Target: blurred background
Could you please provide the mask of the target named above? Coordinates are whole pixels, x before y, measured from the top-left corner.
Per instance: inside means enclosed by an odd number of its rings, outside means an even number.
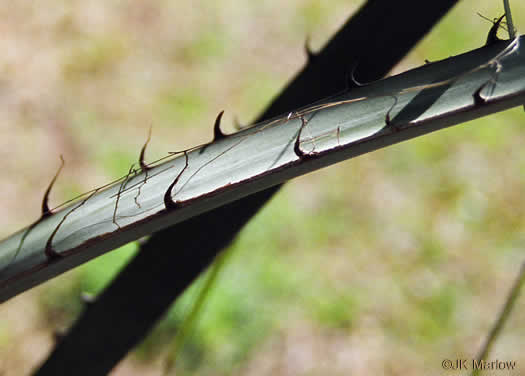
[[[442,375],[442,359],[474,358],[502,305],[525,254],[525,133],[525,114],[521,107],[353,159],[291,181],[248,225],[234,243],[231,258],[217,281],[193,332],[181,352],[179,367],[195,375],[370,375]],[[52,192],[52,206],[125,174],[137,156],[151,125],[154,133],[147,152],[148,161],[211,139],[214,117],[224,108],[223,130],[234,132],[234,119],[248,125],[305,63],[304,40],[309,35],[312,49],[317,51],[364,1],[220,1],[70,1],[57,0],[37,1],[0,2],[0,153],[3,171],[0,175],[0,237],[6,237],[39,217],[41,198],[63,155],[67,163]],[[0,305],[0,375],[24,375],[45,358],[53,345],[53,334],[67,329],[82,309],[81,292],[97,294],[136,251],[136,244],[127,245]],[[500,1],[463,0],[391,74],[483,46],[491,24],[476,13],[492,19],[504,13]],[[113,375],[160,375],[178,327],[192,300],[191,290],[147,339],[114,370]],[[519,372],[524,373],[525,299],[521,298],[491,357],[516,361]],[[516,27],[525,28],[525,3],[512,2]]]

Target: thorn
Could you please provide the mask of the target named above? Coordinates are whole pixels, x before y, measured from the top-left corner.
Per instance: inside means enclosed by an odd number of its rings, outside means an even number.
[[[349,77],[348,76],[349,81],[346,85],[350,88],[355,87],[362,87],[367,85],[366,83],[362,83],[358,81],[357,80],[355,77],[355,72],[359,64],[359,61],[356,60],[352,65],[350,70]]]
[[[504,14],[495,21],[493,21],[493,25],[490,29],[487,38],[485,46],[491,45],[501,40],[497,37],[497,33],[500,26],[500,24],[502,20],[505,16],[505,14]]]
[[[498,18],[497,17],[493,19],[492,20],[478,12],[477,11],[477,15],[483,19],[493,24],[497,21]],[[502,21],[500,25],[503,29],[507,30],[507,28],[502,25],[507,25],[507,23],[506,21]]]
[[[150,126],[149,130],[148,137],[141,150],[139,157],[139,162],[142,172],[145,172],[151,168],[144,162],[145,154],[146,149],[150,141],[151,137],[152,130],[152,126]]]
[[[481,96],[481,91],[485,88],[486,84],[485,82],[484,84],[479,87],[473,94],[474,104],[477,105],[483,105],[486,103],[486,99]]]
[[[54,250],[51,243],[53,237],[50,237],[47,242],[46,245],[45,250],[45,254],[48,259],[49,262],[52,262],[57,260],[63,257],[64,256]]]
[[[42,204],[42,213],[40,217],[35,222],[31,224],[23,234],[14,256],[10,263],[7,265],[9,266],[13,260],[17,257],[23,245],[25,240],[31,231],[45,218],[53,214],[50,209],[48,203],[49,199],[49,195],[52,188],[65,163],[62,155],[60,155],[61,164],[58,170],[53,178],[50,183],[44,194]],[[49,253],[47,247],[48,249],[47,243],[45,252],[48,257],[48,259],[55,258],[60,255],[50,248]]]
[[[224,134],[220,128],[220,124],[223,113],[224,115],[224,110],[217,115],[214,125],[214,135],[213,140],[209,143],[203,146],[199,153],[200,154],[204,153],[208,146],[217,141],[225,138],[229,135]]]
[[[305,152],[301,149],[300,145],[301,141],[300,142],[301,134],[302,132],[308,122],[304,117],[304,115],[298,115],[298,116],[301,120],[301,126],[298,132],[297,138],[296,138],[294,146],[294,151],[297,156],[301,159],[312,158],[320,155],[320,153],[315,151],[315,144],[314,146],[314,150],[310,152]]]
[[[298,132],[297,138],[296,138],[294,146],[294,151],[297,156],[301,159],[309,155],[303,151],[300,146],[300,140],[302,131],[304,128],[307,122],[304,118],[305,117],[301,115],[300,117],[301,121],[301,126]]]
[[[42,203],[42,210],[41,219],[45,218],[51,215],[52,215],[52,213],[50,209],[48,204],[50,192],[63,167],[65,163],[62,155],[60,155],[61,164],[58,170],[53,178],[50,183],[44,194],[43,200]]]
[[[396,96],[391,96],[394,98],[394,102],[387,112],[385,116],[385,122],[386,126],[391,127],[395,130],[393,131],[398,131],[400,130],[399,126],[392,123],[391,114],[391,112],[397,104],[398,100]]]
[[[397,132],[401,130],[401,128],[399,125],[392,123],[389,112],[386,116],[385,118],[385,122],[386,126],[392,128],[393,132],[391,133]]]
[[[45,250],[44,252],[48,259],[48,262],[53,262],[65,256],[55,251],[52,246],[52,242],[54,237],[63,223],[64,223],[68,216],[80,207],[84,205],[90,198],[98,192],[100,188],[94,190],[83,200],[76,206],[64,215],[51,234],[48,239],[46,243]]]
[[[227,135],[222,132],[220,126],[221,119],[224,113],[224,110],[217,115],[214,126],[214,135],[213,142],[214,142],[227,137]]]
[[[185,161],[185,165],[174,180],[170,185],[166,191],[164,195],[164,202],[166,210],[170,210],[178,207],[178,206],[177,202],[173,201],[172,194],[172,190],[177,183],[184,172],[187,169],[188,165],[188,156],[187,151],[184,151]],[[220,113],[219,116],[221,115]]]
[[[310,45],[310,36],[308,35],[305,40],[304,46],[304,50],[306,55],[309,62],[311,62],[318,56],[311,50]]]

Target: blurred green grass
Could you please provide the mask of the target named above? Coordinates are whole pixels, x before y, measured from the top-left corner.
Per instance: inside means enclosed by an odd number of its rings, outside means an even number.
[[[246,227],[230,249],[232,255],[206,303],[204,311],[181,353],[181,365],[194,374],[273,374],[346,374],[351,370],[359,374],[439,374],[442,358],[474,356],[489,327],[523,255],[525,214],[522,196],[525,187],[524,116],[521,107],[382,150],[302,177],[287,185]],[[127,173],[153,124],[153,136],[147,159],[208,140],[216,113],[226,107],[226,117],[250,118],[262,109],[304,62],[302,47],[306,35],[311,35],[314,49],[335,31],[359,3],[339,1],[324,5],[313,1],[279,4],[269,1],[241,5],[230,0],[218,7],[208,3],[149,3],[107,4],[99,1],[88,4],[58,4],[47,11],[24,2],[0,9],[6,16],[5,61],[1,69],[6,103],[13,104],[2,118],[14,140],[2,183],[9,188],[14,175],[18,182],[8,200],[4,200],[6,234],[32,221],[40,198],[34,192],[36,184],[54,174],[57,154],[65,154],[68,165],[58,183],[55,200],[65,199]],[[0,352],[10,347],[20,360],[9,368],[20,370],[34,362],[23,347],[40,330],[66,329],[82,309],[81,292],[97,295],[137,250],[133,243],[101,257],[4,305],[23,316],[25,304],[36,304],[40,313],[30,332],[20,330],[11,321],[0,326]],[[503,14],[499,2],[462,2],[445,18],[396,70],[403,70],[481,46],[491,25],[475,13],[492,18]],[[203,282],[201,277],[127,362],[146,363],[154,370],[170,350],[172,341]],[[521,361],[525,320],[517,314],[496,348],[496,354]],[[513,7],[517,27],[525,22],[525,5],[514,2]],[[368,362],[369,368],[356,370],[356,362]],[[522,300],[515,311],[525,308]]]

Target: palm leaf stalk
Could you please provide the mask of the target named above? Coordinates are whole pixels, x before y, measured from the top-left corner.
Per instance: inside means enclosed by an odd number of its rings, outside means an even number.
[[[525,73],[524,54],[520,53],[523,36],[510,41],[497,42],[468,53],[437,62],[352,90],[259,124],[226,137],[219,137],[211,143],[180,152],[171,152],[168,158],[149,164],[147,169],[130,169],[130,173],[112,184],[94,190],[39,220],[37,224],[21,231],[0,243],[0,302],[97,256],[150,233],[172,225],[319,168],[434,131],[525,103]]]

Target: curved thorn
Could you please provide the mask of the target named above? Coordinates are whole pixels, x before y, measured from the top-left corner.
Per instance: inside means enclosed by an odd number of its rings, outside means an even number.
[[[500,26],[500,24],[502,20],[505,16],[505,14],[503,14],[503,15],[493,22],[493,26],[490,28],[485,45],[487,46],[502,40],[497,37],[497,33]]]
[[[50,192],[63,167],[64,167],[65,162],[62,155],[60,155],[61,164],[58,170],[53,178],[50,183],[44,194],[43,200],[42,203],[42,210],[41,219],[51,215],[52,213],[50,209],[48,204]]]
[[[173,200],[172,195],[172,191],[174,187],[177,183],[184,172],[187,169],[188,165],[188,156],[187,151],[183,151],[185,158],[185,165],[174,180],[170,185],[166,191],[164,195],[164,202],[166,210],[174,209],[178,206],[176,202],[174,201]]]
[[[52,262],[63,257],[63,255],[55,251],[52,246],[52,242],[54,237],[63,223],[64,223],[68,216],[80,207],[84,205],[88,200],[98,192],[99,188],[92,191],[92,193],[83,200],[76,206],[67,213],[64,216],[57,225],[49,237],[46,243],[45,250],[45,254],[47,257],[49,262]]]
[[[301,119],[301,126],[298,132],[297,138],[296,138],[294,146],[294,151],[297,156],[301,159],[313,158],[319,156],[320,154],[321,153],[315,151],[315,142],[314,144],[314,148],[312,151],[308,152],[303,151],[300,146],[301,142],[300,140],[302,132],[308,122],[309,121],[304,118],[304,115],[300,114],[296,115]]]
[[[64,256],[54,250],[52,246],[52,240],[57,231],[59,226],[57,226],[57,227],[50,237],[46,243],[45,252],[45,254],[48,259],[48,261],[54,261],[63,257]]]
[[[310,37],[308,34],[307,36],[304,43],[304,50],[306,55],[309,62],[314,60],[317,56],[318,55],[314,53],[310,47]]]
[[[478,12],[477,11],[477,15],[483,19],[493,24],[497,22],[498,18],[496,17],[492,19],[490,19],[487,17]],[[508,31],[507,27],[506,27],[502,25],[507,25],[507,22],[503,21],[500,22],[500,27],[507,31]],[[509,39],[513,39],[515,38],[511,38]]]
[[[61,165],[53,178],[45,192],[42,203],[42,213],[40,217],[35,222],[31,224],[23,234],[20,241],[18,246],[11,260],[8,265],[9,266],[15,260],[23,246],[25,240],[31,231],[45,218],[53,214],[50,209],[48,204],[49,196],[51,190],[53,186],[65,163],[62,155],[60,155]],[[47,250],[46,253],[47,256]]]
[[[486,86],[488,82],[483,84],[473,93],[474,104],[477,105],[482,105],[486,104],[487,100],[481,96],[481,92]]]
[[[214,125],[214,135],[213,140],[209,143],[203,146],[199,153],[200,154],[204,153],[207,148],[213,143],[219,140],[226,138],[228,135],[225,134],[221,131],[220,124],[223,113],[224,115],[224,110],[217,115]]]
[[[307,154],[302,150],[300,146],[300,142],[301,134],[306,124],[306,119],[305,121],[304,116],[300,115],[301,122],[301,126],[298,132],[298,134],[294,144],[294,151],[295,153],[300,159],[306,156]]]
[[[367,85],[367,83],[362,83],[358,81],[357,80],[355,77],[355,72],[359,64],[359,61],[356,60],[352,65],[351,68],[349,75],[349,79],[353,85],[358,87],[362,87]]]
[[[217,115],[214,125],[214,135],[213,142],[217,141],[226,137],[228,136],[222,132],[220,126],[221,119],[224,113],[224,110]]]
[[[141,150],[139,157],[139,163],[142,171],[145,172],[151,168],[144,162],[145,154],[146,149],[150,141],[151,137],[152,130],[152,126],[150,126],[149,130],[148,137]]]
[[[386,114],[385,118],[385,122],[387,126],[391,126],[395,129],[393,130],[399,130],[397,126],[393,124],[392,125],[391,115],[390,117],[391,112],[397,104],[398,100],[396,96],[393,96],[394,100],[394,102],[389,109]]]

